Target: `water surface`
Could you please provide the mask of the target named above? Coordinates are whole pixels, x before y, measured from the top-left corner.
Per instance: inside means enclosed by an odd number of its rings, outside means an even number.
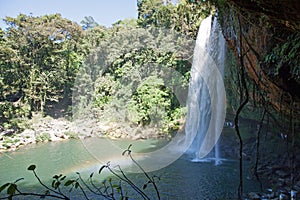
[[[113,144],[119,147],[120,152],[106,149],[106,145],[110,142],[105,139],[98,139],[92,138],[82,144],[82,140],[71,140],[60,142],[53,142],[29,145],[14,152],[5,153],[0,156],[0,172],[1,176],[0,183],[1,185],[9,181],[11,182],[20,178],[25,178],[20,183],[21,186],[32,190],[39,187],[31,172],[26,170],[29,165],[33,164],[37,165],[37,172],[43,181],[49,183],[53,175],[62,173],[68,176],[75,176],[75,172],[80,172],[83,177],[88,177],[90,173],[99,169],[102,164],[105,164],[105,159],[117,160],[122,157],[121,152],[128,147],[129,144],[133,143],[133,150],[139,152],[151,151],[165,144],[165,141],[150,140],[138,141],[130,141],[126,140],[120,141],[113,141]],[[235,198],[238,185],[238,160],[223,160],[222,164],[216,166],[214,161],[204,160],[207,162],[192,162],[190,157],[184,155],[172,164],[160,170],[149,173],[158,176],[162,179],[158,183],[160,192],[164,199],[230,199]],[[96,149],[98,149],[99,154],[103,154],[103,161],[95,158],[84,146],[87,145],[97,145]],[[147,181],[143,174],[128,174],[134,181],[141,186]],[[258,191],[257,183],[246,179],[245,180],[246,191]],[[249,168],[246,163],[244,168]]]

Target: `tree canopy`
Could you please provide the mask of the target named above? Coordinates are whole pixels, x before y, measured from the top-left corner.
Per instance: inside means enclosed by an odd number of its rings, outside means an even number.
[[[180,118],[179,111],[181,106],[175,94],[179,87],[184,88],[188,85],[191,52],[193,47],[192,40],[196,35],[201,19],[211,12],[212,8],[208,2],[202,3],[184,0],[176,4],[159,0],[138,0],[138,19],[127,19],[118,21],[109,28],[99,25],[90,15],[81,20],[81,25],[64,18],[59,14],[44,15],[39,17],[21,14],[16,17],[6,17],[7,30],[0,30],[0,112],[1,122],[10,122],[12,118],[30,117],[33,112],[41,112],[46,115],[48,110],[56,104],[64,104],[71,107],[72,97],[75,110],[85,108],[91,103],[98,113],[109,108],[125,105],[129,121],[142,125],[149,124],[149,120],[157,110],[154,106],[160,105],[164,113],[158,114],[165,125]],[[179,73],[170,75],[172,70]],[[141,76],[136,73],[143,72]],[[118,98],[123,95],[124,99]],[[181,76],[180,80],[175,78]]]

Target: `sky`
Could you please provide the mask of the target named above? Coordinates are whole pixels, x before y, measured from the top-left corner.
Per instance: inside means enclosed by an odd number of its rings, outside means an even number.
[[[5,28],[6,26],[3,20],[6,16],[15,17],[21,13],[29,15],[32,13],[33,16],[39,16],[47,14],[51,14],[60,13],[63,17],[79,23],[83,20],[85,16],[92,16],[97,23],[101,25],[108,27],[116,21],[128,18],[137,18],[137,13],[136,0],[0,0],[0,19],[1,17],[0,26],[1,28]]]

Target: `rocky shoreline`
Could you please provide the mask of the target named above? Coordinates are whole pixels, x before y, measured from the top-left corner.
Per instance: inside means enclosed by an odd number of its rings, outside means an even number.
[[[59,120],[50,118],[39,118],[42,120],[38,121],[36,120],[40,117],[35,116],[34,118],[27,123],[29,127],[21,131],[17,129],[5,129],[2,127],[0,127],[0,151],[10,151],[15,150],[23,146],[34,143],[52,141],[58,141],[68,139],[76,136],[72,129],[71,122],[64,120]]]
[[[41,142],[58,141],[70,139],[81,139],[89,137],[107,137],[113,139],[129,139],[136,140],[141,139],[158,138],[162,138],[166,136],[161,134],[158,130],[154,128],[147,128],[132,126],[130,126],[127,124],[108,122],[98,122],[94,120],[84,120],[72,122],[66,119],[62,118],[56,119],[49,117],[43,117],[39,115],[35,115],[32,119],[28,121],[25,129],[21,131],[16,129],[6,129],[0,126],[0,152],[9,151],[13,151],[23,146],[30,144]]]

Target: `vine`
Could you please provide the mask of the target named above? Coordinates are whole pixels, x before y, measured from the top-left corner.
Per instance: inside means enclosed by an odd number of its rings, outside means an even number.
[[[262,190],[262,183],[259,177],[258,172],[258,166],[260,154],[259,152],[260,144],[260,134],[262,127],[266,112],[266,107],[263,112],[262,117],[260,121],[259,126],[257,131],[256,142],[256,153],[254,169],[254,175],[258,181],[260,185],[260,189]]]
[[[239,129],[239,116],[242,110],[249,100],[249,96],[248,89],[245,78],[245,69],[243,57],[244,57],[242,47],[243,47],[242,38],[243,40],[242,31],[242,27],[240,19],[240,17],[238,17],[239,29],[239,37],[240,37],[239,41],[240,53],[239,57],[240,67],[240,78],[242,87],[239,89],[241,89],[240,96],[240,100],[242,101],[236,112],[234,120],[236,133],[238,137],[240,145],[239,148],[239,171],[240,179],[238,191],[238,198],[242,200],[243,186],[243,142]]]

